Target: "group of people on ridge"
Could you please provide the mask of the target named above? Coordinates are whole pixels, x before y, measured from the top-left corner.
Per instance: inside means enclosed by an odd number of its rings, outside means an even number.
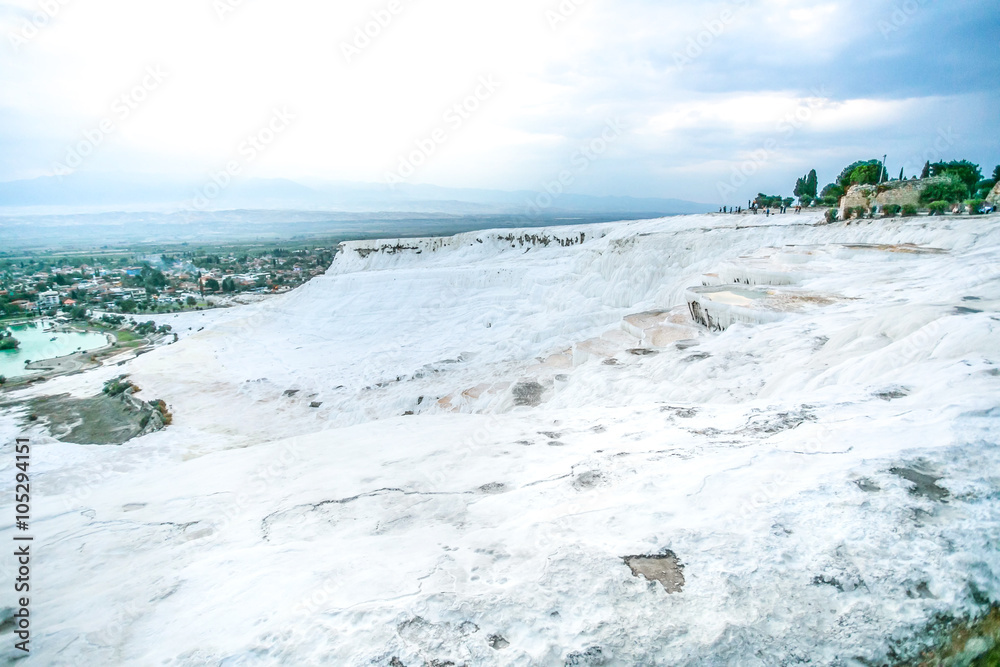
[[[770,206],[759,207],[755,201],[748,201],[748,206],[746,210],[741,207],[724,206],[719,208],[719,213],[732,214],[742,214],[748,211],[755,215],[759,213],[769,216],[773,213]],[[784,214],[788,211],[789,207],[782,204],[774,214]],[[801,213],[802,206],[797,204],[794,208],[796,214]]]

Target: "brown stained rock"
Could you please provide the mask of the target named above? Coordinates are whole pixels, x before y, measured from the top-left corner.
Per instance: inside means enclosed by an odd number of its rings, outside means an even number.
[[[682,591],[685,584],[685,579],[683,573],[684,566],[672,551],[667,551],[661,555],[645,555],[627,556],[623,558],[635,577],[641,576],[650,581],[656,581],[660,583],[668,594],[678,593]]]

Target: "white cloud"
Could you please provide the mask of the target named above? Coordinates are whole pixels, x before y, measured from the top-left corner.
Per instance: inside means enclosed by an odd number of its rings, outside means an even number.
[[[387,21],[390,0],[347,4],[305,0],[282,3],[224,0],[238,6],[220,19],[211,0],[88,0],[64,0],[58,13],[27,43],[0,51],[4,117],[18,119],[7,128],[30,126],[46,140],[16,144],[17,154],[0,163],[0,177],[17,178],[47,168],[67,144],[107,114],[115,98],[134,85],[147,65],[161,65],[170,78],[122,124],[86,167],[203,174],[229,159],[244,139],[266,121],[274,107],[284,105],[296,112],[295,124],[252,165],[255,175],[380,181],[388,167],[439,124],[448,108],[473,90],[480,76],[493,75],[503,84],[415,175],[415,180],[486,187],[533,187],[609,118],[623,118],[628,129],[612,153],[595,165],[584,187],[627,188],[634,194],[697,196],[701,170],[724,166],[780,128],[782,120],[806,105],[812,110],[808,125],[796,138],[854,134],[853,145],[872,132],[903,137],[898,118],[927,118],[928,105],[939,110],[942,97],[857,94],[848,86],[867,81],[870,72],[847,73],[843,55],[877,51],[856,48],[864,33],[844,28],[857,16],[866,21],[878,12],[858,2],[793,2],[789,0],[678,2],[575,0],[578,9],[553,28],[546,14],[561,3],[524,0],[485,4],[454,0],[402,0]],[[690,69],[676,71],[673,55],[714,21],[726,23]],[[374,18],[385,23],[349,63],[342,49]],[[1,33],[18,30],[20,12],[37,10],[38,4],[22,0],[0,12]],[[829,92],[813,91],[813,82],[830,84]],[[789,84],[790,72],[808,83]]]

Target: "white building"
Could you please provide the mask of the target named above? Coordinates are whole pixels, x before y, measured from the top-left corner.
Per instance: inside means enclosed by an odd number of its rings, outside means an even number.
[[[52,308],[59,305],[59,293],[51,290],[39,294],[38,305],[43,308]]]

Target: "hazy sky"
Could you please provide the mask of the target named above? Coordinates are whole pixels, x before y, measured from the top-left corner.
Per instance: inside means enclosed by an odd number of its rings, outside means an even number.
[[[893,0],[678,2],[659,0],[508,0],[488,3],[465,0],[383,0],[336,2],[313,0],[28,0],[0,3],[0,180],[31,178],[61,169],[201,176],[233,166],[236,179],[250,176],[382,182],[390,172],[411,182],[451,186],[539,190],[564,174],[568,191],[738,202],[759,191],[790,193],[795,177],[815,166],[826,184],[846,162],[888,154],[889,171],[915,173],[926,158],[978,160],[988,172],[1000,159],[1000,7],[996,0]]]

